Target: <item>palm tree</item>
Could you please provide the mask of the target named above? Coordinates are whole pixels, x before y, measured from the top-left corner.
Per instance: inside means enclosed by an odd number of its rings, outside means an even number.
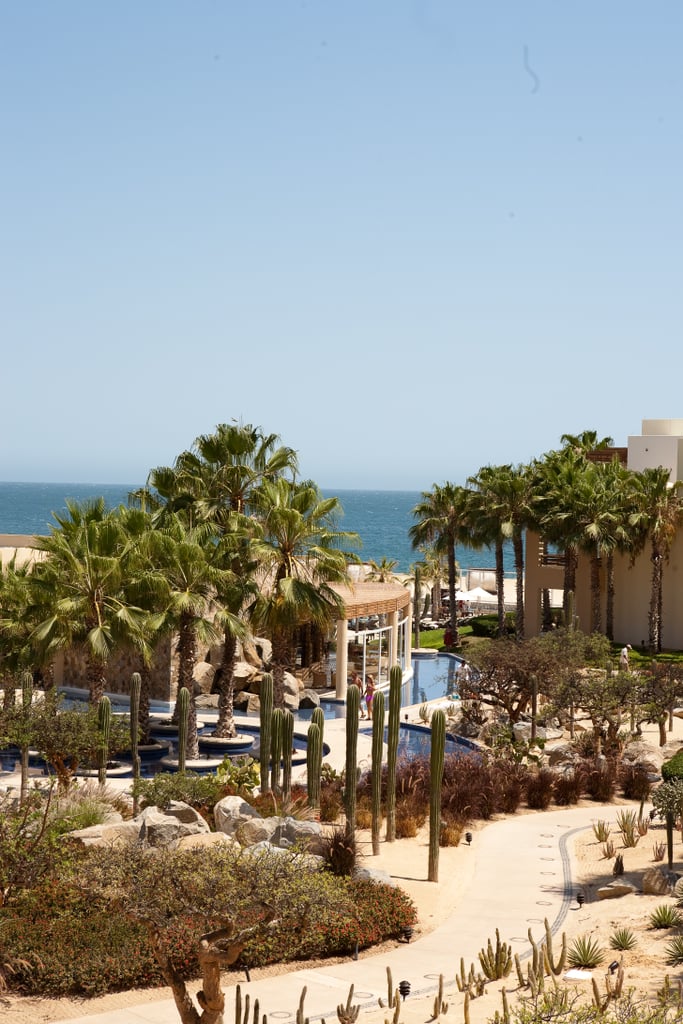
[[[252,621],[269,635],[272,643],[272,666],[276,707],[284,706],[284,675],[293,663],[293,636],[298,627],[309,621],[322,630],[344,615],[343,601],[332,585],[348,583],[347,562],[358,559],[341,548],[342,544],[357,543],[357,535],[337,530],[335,522],[342,508],[337,498],[322,498],[316,486],[310,481],[296,484],[283,478],[274,481],[264,480],[252,496],[258,515],[257,531],[252,542],[252,551],[260,566],[261,580],[260,592],[250,606]]]
[[[389,559],[384,555],[379,563],[373,560],[369,560],[368,564],[370,571],[367,576],[367,580],[384,583],[391,579],[398,561],[394,559]]]
[[[532,476],[528,466],[515,466],[509,465],[489,466],[480,471],[479,479],[484,488],[488,521],[498,522],[498,533],[504,538],[512,541],[516,578],[516,608],[515,627],[517,640],[524,638],[524,530],[532,520],[531,508],[532,502]],[[497,560],[497,572],[500,565]]]
[[[498,625],[497,634],[501,639],[505,634],[504,551],[504,543],[507,538],[497,510],[499,482],[498,468],[493,466],[484,466],[468,481],[475,488],[470,494],[470,517],[472,524],[471,544],[476,547],[493,546],[495,554],[495,569]]]
[[[457,577],[455,551],[455,546],[458,541],[467,540],[470,531],[468,516],[468,493],[466,488],[447,482],[443,486],[433,485],[432,492],[422,492],[422,499],[411,512],[418,521],[411,526],[409,532],[413,548],[417,550],[426,544],[431,544],[439,554],[445,555],[447,562],[450,624],[454,646],[460,641],[457,626],[456,589]]]
[[[113,651],[118,647],[133,645],[139,637],[143,611],[127,599],[125,587],[128,572],[133,562],[133,542],[122,531],[117,511],[108,512],[102,498],[81,504],[67,502],[67,515],[54,515],[58,525],[51,527],[50,536],[37,539],[36,547],[45,553],[45,558],[34,566],[33,580],[40,599],[49,606],[49,614],[33,629],[32,638],[44,657],[78,644],[83,646],[86,663],[86,674],[91,702],[98,702],[104,694],[106,666]]]
[[[650,557],[652,565],[648,641],[650,653],[660,653],[662,646],[662,612],[663,570],[668,558],[683,512],[679,492],[683,485],[681,481],[670,483],[668,470],[663,467],[646,469],[634,475],[634,489],[635,507],[628,520],[634,531],[634,555],[641,551],[649,538],[651,549]]]
[[[220,638],[220,634],[214,623],[215,612],[213,603],[217,589],[224,584],[226,574],[212,562],[211,532],[205,527],[189,528],[182,515],[177,513],[167,519],[163,529],[155,530],[149,537],[151,557],[164,581],[166,589],[163,630],[177,636],[178,672],[178,692],[183,687],[187,688],[191,696],[188,726],[187,753],[190,758],[198,757],[198,743],[193,673],[197,660],[199,643],[209,646]]]

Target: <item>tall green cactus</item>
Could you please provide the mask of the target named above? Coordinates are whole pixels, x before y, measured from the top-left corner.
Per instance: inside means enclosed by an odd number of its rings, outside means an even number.
[[[187,752],[188,724],[190,694],[187,687],[181,687],[178,693],[177,699],[178,721],[178,772],[185,772]]]
[[[274,687],[272,674],[267,673],[262,676],[260,688],[260,749],[259,753],[260,765],[260,783],[261,793],[270,792],[269,775],[269,769],[271,746],[271,738],[272,716],[274,700]]]
[[[283,797],[288,801],[291,795],[294,722],[294,716],[290,710],[285,709],[282,714],[282,787]]]
[[[271,719],[271,789],[276,794],[280,792],[280,783],[283,729],[283,717],[284,713],[283,709],[277,708],[272,712]]]
[[[21,766],[20,797],[20,805],[23,806],[28,798],[30,731],[30,719],[33,701],[33,680],[32,673],[27,670],[22,673],[21,681],[22,697],[22,724],[20,748]]]
[[[349,686],[347,691],[346,704],[346,751],[345,770],[344,803],[346,818],[346,835],[352,839],[355,834],[357,781],[357,754],[358,724],[360,704],[360,689],[356,686]]]
[[[109,750],[112,712],[110,699],[105,695],[100,699],[98,707],[99,749],[98,754],[98,780],[100,785],[104,785],[106,781],[106,773]]]
[[[387,818],[386,829],[386,842],[395,842],[396,834],[396,773],[400,718],[402,682],[402,669],[398,664],[390,669],[388,733],[387,774],[386,813]]]
[[[373,855],[377,856],[380,852],[381,806],[382,772],[384,731],[385,707],[385,700],[383,691],[379,690],[375,695],[373,701],[372,754],[371,768],[372,790],[372,818],[371,831]]]
[[[307,781],[308,801],[309,807],[316,808],[320,805],[322,748],[321,731],[319,725],[312,720],[307,733]]]
[[[130,727],[131,753],[134,783],[133,788],[133,814],[137,815],[139,799],[137,792],[141,771],[141,766],[138,747],[139,747],[140,723],[140,700],[142,680],[139,673],[135,672],[131,675],[130,688],[130,700],[129,704],[130,716]]]
[[[311,722],[319,726],[321,743],[324,741],[324,730],[325,718],[323,709],[319,706],[314,708],[311,717]]]
[[[443,710],[437,710],[432,714],[431,725],[430,782],[429,850],[428,865],[428,880],[432,882],[438,882],[439,852],[440,848],[441,804],[441,795],[444,765],[445,745],[446,717]]]

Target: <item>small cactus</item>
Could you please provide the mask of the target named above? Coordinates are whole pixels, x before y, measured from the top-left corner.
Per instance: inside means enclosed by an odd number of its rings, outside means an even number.
[[[432,1020],[437,1020],[443,1012],[443,1014],[448,1013],[449,1004],[443,1000],[443,995],[444,981],[443,974],[439,974],[439,981],[438,992],[434,999]]]
[[[315,722],[311,722],[307,734],[307,785],[309,806],[316,808],[320,805],[322,746],[321,731],[319,725]]]
[[[284,710],[277,708],[273,710],[271,717],[271,745],[270,749],[271,759],[271,790],[275,793],[280,793],[281,760],[282,756],[282,738],[283,720]]]
[[[496,946],[495,951],[489,938],[487,948],[480,951],[479,958],[484,973],[489,980],[497,980],[508,976],[512,968],[512,954],[510,945],[501,942],[498,928],[496,931]]]
[[[292,771],[293,738],[294,728],[294,716],[290,710],[285,709],[282,714],[282,760],[283,764],[282,775],[282,790],[284,798],[288,800],[291,795]]]
[[[355,1024],[359,1014],[360,1008],[360,1004],[352,1005],[354,989],[353,983],[350,987],[346,1003],[337,1005],[337,1016],[340,1024]]]
[[[387,775],[386,790],[386,842],[395,842],[396,834],[396,773],[400,718],[402,679],[402,671],[400,665],[393,665],[390,671],[388,729]]]
[[[270,791],[269,780],[269,769],[271,746],[271,725],[274,697],[273,674],[267,673],[262,676],[260,687],[260,746],[259,750],[260,770],[260,787],[262,794]]]
[[[544,951],[546,965],[548,969],[548,973],[558,976],[562,974],[565,965],[567,954],[567,940],[565,931],[562,934],[562,942],[560,955],[558,961],[555,962],[553,951],[553,937],[551,928],[547,918],[544,921],[546,935]]]

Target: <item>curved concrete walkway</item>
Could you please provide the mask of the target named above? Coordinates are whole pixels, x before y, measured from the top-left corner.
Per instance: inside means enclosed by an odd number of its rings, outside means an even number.
[[[475,862],[471,879],[459,903],[445,923],[422,938],[407,943],[390,952],[314,969],[304,969],[248,983],[239,978],[243,1000],[246,993],[259,1000],[261,1013],[266,1013],[271,1021],[294,1022],[302,988],[306,985],[305,1015],[313,1019],[325,1016],[328,1021],[336,1019],[336,1006],[345,1002],[351,984],[355,985],[354,1002],[376,1009],[378,997],[386,999],[387,985],[386,967],[391,968],[395,987],[402,978],[411,983],[411,996],[436,992],[440,973],[451,988],[462,956],[467,970],[489,938],[495,939],[495,928],[522,958],[530,953],[527,930],[536,938],[543,938],[545,917],[557,931],[569,913],[577,910],[572,882],[572,840],[576,833],[591,826],[599,817],[613,821],[617,810],[612,806],[589,805],[580,808],[519,815],[492,823],[477,834],[470,850]],[[179,1019],[172,999],[78,1017],[81,1024],[160,1024]],[[226,1020],[233,1019],[231,990],[226,987]]]

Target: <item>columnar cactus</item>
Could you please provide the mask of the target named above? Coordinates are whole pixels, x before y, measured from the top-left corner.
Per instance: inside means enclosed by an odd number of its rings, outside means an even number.
[[[308,804],[313,808],[319,807],[320,803],[321,777],[322,747],[321,731],[319,725],[315,722],[311,722],[307,734],[307,778]]]
[[[371,768],[372,788],[372,819],[371,830],[373,855],[377,856],[380,852],[381,800],[382,771],[384,730],[385,706],[384,693],[380,690],[375,695],[373,699],[372,754]]]
[[[98,780],[100,785],[104,785],[106,781],[106,772],[109,749],[112,713],[110,700],[107,696],[103,696],[100,700],[98,707],[98,723],[100,744],[98,754]]]
[[[446,718],[443,710],[436,710],[432,716],[431,723],[430,785],[429,849],[428,868],[428,881],[438,882],[439,850],[441,819],[441,795],[444,763]]]
[[[283,765],[282,780],[282,789],[284,798],[288,800],[291,794],[292,770],[293,740],[294,726],[294,717],[291,711],[285,709],[282,714],[282,761]]]
[[[346,836],[353,837],[355,833],[357,777],[357,749],[360,690],[358,686],[350,686],[347,691],[346,708],[346,750],[345,773],[344,803],[346,818]]]
[[[134,784],[133,788],[134,796],[134,814],[137,814],[138,808],[137,783],[139,783],[141,766],[138,749],[140,726],[139,719],[141,687],[141,675],[136,672],[131,675],[130,688],[130,734]]]
[[[496,946],[494,951],[490,938],[487,943],[487,948],[480,951],[478,955],[484,974],[491,980],[498,980],[508,976],[512,968],[513,959],[510,945],[501,941],[498,928],[496,931]]]
[[[271,746],[271,726],[274,698],[274,692],[273,677],[269,672],[262,676],[260,688],[260,787],[262,793],[268,792],[270,788],[269,781],[269,766]]]
[[[22,709],[23,713],[22,732],[20,745],[21,765],[20,804],[23,806],[28,796],[29,764],[29,753],[30,717],[33,700],[33,678],[30,671],[25,671],[22,675],[21,681],[22,697]]]
[[[396,804],[396,772],[400,717],[402,681],[402,671],[400,665],[394,665],[390,671],[388,734],[387,772],[386,813],[387,817],[386,830],[386,842],[395,842],[396,834],[395,808]]]
[[[177,700],[178,722],[178,768],[179,772],[184,772],[186,765],[188,730],[188,722],[190,695],[189,690],[185,687],[181,687],[178,693]]]
[[[284,711],[277,707],[272,713],[271,718],[271,788],[274,793],[280,792],[280,783],[282,748],[283,720]]]
[[[321,744],[324,740],[324,728],[325,718],[323,709],[319,706],[315,708],[314,707],[311,718],[311,722],[318,725],[320,732]]]

